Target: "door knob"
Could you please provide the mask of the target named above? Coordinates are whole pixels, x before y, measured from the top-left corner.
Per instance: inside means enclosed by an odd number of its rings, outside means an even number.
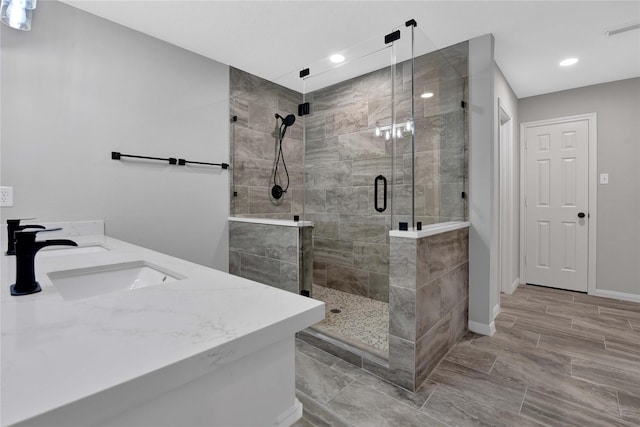
[[[583,212],[579,212],[578,215],[579,218],[583,218],[585,217],[585,213]]]

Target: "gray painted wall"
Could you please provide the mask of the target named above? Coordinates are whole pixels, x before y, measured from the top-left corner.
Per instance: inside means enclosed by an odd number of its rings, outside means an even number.
[[[597,285],[597,289],[640,295],[640,83],[640,78],[635,78],[521,99],[518,106],[521,123],[545,119],[597,112],[598,164],[598,173],[609,173],[609,185],[598,185],[597,192]]]
[[[166,164],[110,160],[110,151],[164,157],[174,156],[199,161],[229,162],[228,67],[216,62],[57,2],[40,2],[34,16],[32,32],[20,32],[1,25],[2,185],[14,186],[14,208],[2,208],[1,218],[36,216],[42,221],[105,219],[107,235],[225,271],[228,269],[228,172],[212,167],[179,167]]]
[[[494,37],[489,34],[469,40],[469,209],[469,220],[471,224],[469,231],[469,330],[484,334],[491,334],[493,319],[492,311],[498,298],[494,284],[497,280],[497,247],[494,234],[494,170],[496,162],[495,144],[494,71]]]
[[[496,225],[496,229],[503,222],[506,227],[506,235],[504,253],[504,259],[500,259],[500,268],[504,275],[503,281],[508,285],[519,281],[520,219],[519,215],[520,209],[520,155],[519,142],[518,99],[507,81],[498,66],[494,64],[495,69],[494,78],[494,85],[496,104],[495,136],[496,140],[494,147],[497,152],[506,154],[504,161],[500,160],[500,167],[496,167],[496,171],[504,176],[506,197],[504,202],[505,218],[499,218],[496,214],[495,219],[500,221]],[[498,108],[498,99],[501,106],[504,106],[511,115],[511,144],[506,143],[500,140],[500,112]],[[499,196],[494,202],[499,203]],[[504,165],[505,171],[500,170]],[[495,191],[500,191],[497,186]],[[500,292],[499,286],[496,293]],[[506,146],[501,149],[502,144]],[[501,283],[496,283],[497,287]]]

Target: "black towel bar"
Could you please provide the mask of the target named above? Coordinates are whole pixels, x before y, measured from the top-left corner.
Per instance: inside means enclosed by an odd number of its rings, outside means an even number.
[[[172,157],[168,158],[163,158],[147,156],[131,155],[127,154],[123,154],[119,152],[112,152],[110,157],[114,160],[119,160],[124,157],[142,159],[152,160],[165,161],[172,165],[176,165],[183,166],[189,164],[207,165],[214,166],[219,166],[223,169],[228,169],[230,164],[226,163],[215,163],[203,162],[191,161],[180,158],[180,159]]]

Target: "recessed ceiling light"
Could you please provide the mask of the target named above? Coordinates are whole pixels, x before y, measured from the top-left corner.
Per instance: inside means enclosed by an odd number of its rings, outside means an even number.
[[[578,59],[576,58],[569,58],[562,61],[561,61],[559,65],[564,67],[576,64],[578,61]]]
[[[338,54],[335,54],[330,56],[330,61],[334,63],[340,63],[344,61],[345,59],[346,58],[342,55]]]
[[[430,92],[426,92],[426,93],[421,94],[421,98],[430,98],[434,96],[434,94]]]

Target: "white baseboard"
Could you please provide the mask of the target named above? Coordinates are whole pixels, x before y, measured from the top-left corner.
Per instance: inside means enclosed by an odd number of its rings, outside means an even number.
[[[516,278],[511,285],[508,286],[508,291],[504,293],[511,294],[517,289],[517,288],[520,284],[520,279],[518,278]]]
[[[500,312],[500,305],[499,303],[494,306],[492,311],[493,315],[492,319],[495,319],[496,317]]]
[[[277,427],[286,427],[290,426],[297,421],[302,418],[303,412],[303,407],[300,401],[296,397],[295,400],[294,405],[282,414],[281,415],[276,422]]]
[[[470,320],[468,323],[468,329],[473,332],[483,335],[492,336],[495,332],[495,322],[492,321],[489,325],[476,322]]]
[[[632,294],[613,291],[597,289],[592,293],[588,293],[591,295],[608,298],[640,303],[640,295],[636,294]]]

